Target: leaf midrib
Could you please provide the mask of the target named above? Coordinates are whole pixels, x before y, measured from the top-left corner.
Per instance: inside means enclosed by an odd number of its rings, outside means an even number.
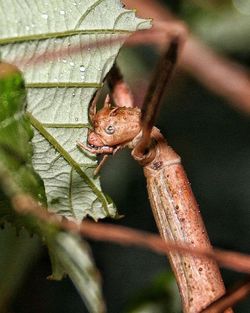
[[[69,164],[82,178],[89,187],[90,187],[102,204],[105,212],[107,216],[109,216],[109,212],[106,200],[102,193],[95,185],[91,180],[84,172],[81,168],[80,166],[70,155],[60,144],[45,128],[42,123],[37,120],[31,113],[26,111],[26,115],[28,119],[29,119],[32,126],[37,129],[42,136],[52,145]]]
[[[55,32],[45,33],[30,35],[21,36],[5,38],[1,38],[0,41],[0,45],[4,45],[12,43],[28,42],[33,41],[43,40],[50,39],[56,39],[71,36],[78,35],[82,35],[103,34],[129,34],[134,32],[132,30],[120,29],[115,29],[111,28],[109,29],[96,29],[74,30],[70,30],[62,32]]]

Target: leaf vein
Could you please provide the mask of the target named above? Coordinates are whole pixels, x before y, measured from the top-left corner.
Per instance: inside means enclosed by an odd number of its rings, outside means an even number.
[[[133,32],[134,31],[123,29],[115,29],[111,28],[113,29],[100,29],[78,30],[70,30],[62,32],[47,33],[41,34],[27,35],[15,37],[3,38],[0,39],[0,45],[4,45],[12,43],[28,42],[32,41],[36,41],[50,39],[60,38],[77,35],[84,35],[101,34],[115,34],[113,35],[122,34],[129,34]]]
[[[60,144],[43,126],[30,112],[26,112],[26,116],[30,121],[33,127],[37,129],[42,136],[57,150],[71,166],[81,177],[85,182],[92,190],[100,201],[102,204],[105,212],[109,217],[109,213],[107,204],[106,200],[102,194],[102,193],[95,185],[91,180],[83,171],[80,166],[70,155]]]
[[[90,12],[94,9],[102,2],[104,1],[102,0],[97,0],[95,3],[90,6],[80,18],[76,24],[75,29],[77,29],[81,24]]]

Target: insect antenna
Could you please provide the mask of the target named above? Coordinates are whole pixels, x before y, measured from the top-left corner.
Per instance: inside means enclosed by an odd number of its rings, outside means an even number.
[[[141,120],[142,130],[142,136],[140,140],[135,149],[137,155],[141,155],[145,154],[149,146],[151,141],[150,136],[154,123],[157,114],[159,110],[161,97],[162,97],[164,90],[172,75],[177,59],[178,50],[179,42],[179,38],[175,37],[170,43],[169,47],[163,55],[160,60],[155,69],[155,71],[150,83],[148,90],[143,103],[142,110]]]

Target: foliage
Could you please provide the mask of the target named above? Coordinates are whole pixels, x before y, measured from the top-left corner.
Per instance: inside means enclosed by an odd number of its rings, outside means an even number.
[[[31,164],[32,148],[30,142],[33,132],[24,112],[25,95],[24,84],[21,74],[13,66],[1,63],[0,68],[4,74],[0,78],[0,105],[1,109],[0,120],[1,124],[0,133],[0,171],[1,183],[0,187],[1,199],[1,206],[0,217],[12,223],[19,229],[25,226],[30,233],[37,232],[46,242],[50,251],[53,268],[53,273],[51,278],[60,280],[65,273],[69,274],[89,308],[90,312],[104,312],[105,310],[102,298],[99,279],[87,247],[81,242],[77,236],[69,233],[65,233],[45,222],[37,221],[33,216],[23,216],[18,214],[15,210],[14,198],[21,194],[30,194],[44,205],[45,203],[45,196],[42,181],[34,171]],[[0,289],[3,289],[1,305],[4,308],[11,292],[20,281],[13,280],[13,267],[10,271],[6,271],[1,284]],[[8,251],[9,247],[1,250],[3,254]],[[6,261],[2,265],[6,265]]]
[[[117,213],[113,202],[101,191],[99,179],[92,176],[97,161],[90,155],[78,150],[76,146],[77,140],[86,141],[87,131],[89,127],[87,111],[90,102],[96,90],[102,87],[102,82],[113,63],[123,42],[134,30],[149,27],[149,22],[136,18],[134,11],[124,10],[119,1],[101,0],[96,1],[88,0],[76,2],[70,0],[51,3],[44,1],[27,1],[20,6],[19,1],[13,0],[9,4],[1,0],[0,25],[0,52],[3,60],[18,65],[24,75],[27,92],[27,99],[25,99],[24,84],[20,72],[11,66],[0,82],[0,123],[0,144],[1,208],[0,217],[20,228],[24,225],[30,233],[36,232],[44,239],[48,246],[53,268],[52,279],[61,279],[66,272],[73,281],[90,312],[105,312],[105,307],[101,292],[100,282],[87,245],[75,235],[63,232],[55,227],[30,216],[21,216],[13,209],[13,197],[21,193],[30,194],[44,207],[47,203],[50,210],[67,218],[82,220],[87,214],[96,220],[108,216],[116,217]],[[52,60],[48,60],[48,55],[52,55]],[[23,113],[25,104],[27,113]],[[34,127],[34,136],[30,124]]]

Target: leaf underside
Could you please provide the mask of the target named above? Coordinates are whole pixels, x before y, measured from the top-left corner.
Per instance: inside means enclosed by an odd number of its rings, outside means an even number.
[[[27,89],[27,112],[35,131],[33,139],[34,153],[32,161],[35,169],[44,181],[46,195],[49,208],[54,212],[69,218],[82,220],[87,214],[96,220],[108,216],[115,217],[117,213],[114,205],[101,190],[99,178],[93,178],[93,172],[96,166],[96,160],[93,156],[79,150],[76,145],[77,141],[86,142],[88,123],[88,106],[96,90],[102,87],[102,82],[112,65],[124,41],[133,31],[150,27],[150,21],[137,18],[134,11],[124,9],[119,0],[84,0],[80,1],[60,0],[56,1],[28,0],[24,1],[12,0],[8,1],[0,0],[0,52],[3,60],[17,65],[23,71]]]
[[[31,166],[32,147],[30,143],[33,133],[30,125],[24,113],[25,95],[24,82],[20,73],[15,67],[6,64],[0,63],[0,174],[0,222],[8,221],[14,224],[19,233],[23,226],[31,233],[38,233],[47,243],[51,258],[53,271],[51,278],[56,279],[61,279],[67,273],[73,281],[91,313],[101,313],[105,312],[105,305],[103,300],[99,276],[86,243],[83,243],[78,236],[71,233],[62,231],[46,221],[37,220],[34,216],[19,214],[16,212],[14,203],[17,203],[12,199],[21,194],[29,194],[41,202],[45,201],[43,186],[42,182]],[[0,308],[1,312],[6,311],[11,298],[17,289],[25,270],[25,263],[23,265],[22,250],[18,249],[15,246],[9,247],[8,235],[13,233],[5,232],[6,237],[1,233],[2,242],[1,255],[3,261],[0,270],[0,275],[3,279],[3,283],[0,282]],[[20,248],[25,242],[25,249],[28,249],[26,237],[19,238],[18,240],[11,240],[12,245],[18,242],[18,248]],[[23,255],[26,258],[28,254]]]

